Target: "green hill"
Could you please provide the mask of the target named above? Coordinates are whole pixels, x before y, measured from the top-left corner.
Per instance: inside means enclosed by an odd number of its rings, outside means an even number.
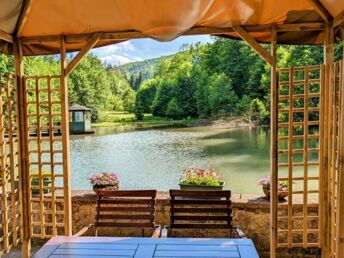
[[[134,62],[118,66],[113,69],[115,69],[119,71],[128,81],[133,80],[133,78],[137,78],[140,77],[140,72],[141,74],[141,81],[144,81],[149,79],[153,77],[154,73],[155,67],[159,65],[160,61],[163,59],[169,59],[173,57],[173,55],[168,55],[170,56],[164,56],[147,60]]]

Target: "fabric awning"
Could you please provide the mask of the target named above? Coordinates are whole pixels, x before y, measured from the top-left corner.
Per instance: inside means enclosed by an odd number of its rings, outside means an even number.
[[[97,0],[59,0],[55,1],[43,0],[1,0],[0,5],[0,30],[9,34],[23,38],[23,41],[39,37],[50,37],[50,41],[39,41],[24,45],[24,55],[50,54],[59,53],[59,45],[58,36],[63,35],[71,36],[86,35],[98,32],[124,32],[100,40],[95,47],[108,45],[130,39],[148,37],[163,41],[168,41],[185,34],[206,34],[215,33],[219,35],[237,38],[236,34],[232,32],[221,33],[221,29],[229,28],[234,25],[253,26],[268,26],[272,24],[287,24],[317,22],[323,22],[322,18],[307,0]],[[322,31],[302,31],[300,32],[280,32],[279,37],[279,43],[298,44],[322,44]],[[344,0],[320,0],[322,4],[333,18],[344,11]],[[270,42],[270,34],[268,30],[251,33],[259,42]],[[83,47],[84,43],[77,40],[67,40],[67,51],[74,51]],[[5,53],[12,53],[12,45],[3,41],[0,46],[0,50]],[[20,16],[24,17],[21,28],[18,33],[18,26],[21,22]]]

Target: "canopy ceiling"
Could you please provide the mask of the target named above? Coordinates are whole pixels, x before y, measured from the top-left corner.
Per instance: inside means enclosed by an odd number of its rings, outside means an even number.
[[[21,0],[0,0],[0,30],[9,34],[23,38],[23,42],[30,43],[24,45],[24,55],[31,55],[59,53],[59,35],[67,35],[67,51],[74,51],[82,48],[85,44],[78,35],[89,36],[96,32],[114,33],[101,38],[95,47],[103,46],[130,39],[148,37],[163,41],[168,41],[184,34],[214,34],[236,38],[236,34],[229,29],[234,25],[241,25],[248,29],[252,36],[260,42],[270,42],[270,24],[286,24],[323,22],[322,18],[308,0],[96,0],[33,0],[29,1]],[[322,33],[318,30],[308,30],[300,32],[280,32],[279,37],[279,43],[308,44],[317,44],[322,43]],[[344,11],[344,0],[321,0],[320,2],[330,15],[334,17]],[[0,50],[5,53],[12,53],[12,44],[2,40]],[[45,38],[43,42],[36,40]]]

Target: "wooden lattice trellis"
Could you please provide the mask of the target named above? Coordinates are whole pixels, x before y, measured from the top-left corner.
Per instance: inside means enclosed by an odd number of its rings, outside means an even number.
[[[320,155],[321,133],[321,99],[323,83],[322,78],[323,66],[309,66],[307,67],[300,67],[279,69],[278,73],[277,108],[278,119],[277,128],[277,139],[273,139],[273,144],[276,144],[278,165],[276,171],[272,171],[277,178],[276,192],[271,193],[276,196],[271,200],[276,200],[273,204],[276,211],[274,220],[277,226],[276,247],[286,248],[299,247],[305,248],[312,247],[320,247],[321,239],[321,214],[320,210],[321,182]],[[281,194],[287,195],[287,202],[278,202],[277,196]]]
[[[0,184],[1,204],[0,209],[1,213],[0,230],[0,256],[4,251],[8,252],[13,245],[16,246],[20,241],[21,235],[20,220],[21,200],[19,170],[19,158],[18,124],[17,95],[17,87],[13,76],[11,75],[0,76],[0,161]]]
[[[28,156],[27,163],[30,184],[28,197],[30,217],[31,233],[31,237],[47,238],[56,235],[65,233],[65,226],[66,198],[71,198],[65,191],[66,177],[68,164],[66,164],[64,139],[68,134],[62,125],[66,116],[65,112],[69,112],[64,108],[63,97],[63,90],[61,86],[61,76],[29,76],[24,78],[24,83],[26,95],[25,100],[26,125],[27,141],[26,147]]]

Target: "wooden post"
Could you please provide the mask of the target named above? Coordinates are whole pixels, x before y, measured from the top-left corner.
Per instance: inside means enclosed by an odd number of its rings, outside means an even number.
[[[331,244],[330,233],[331,225],[330,216],[331,212],[330,210],[329,187],[330,166],[329,157],[331,141],[329,140],[331,139],[330,112],[329,102],[331,98],[330,93],[330,89],[332,86],[332,68],[334,56],[334,36],[333,29],[332,25],[326,25],[325,31],[324,54],[324,62],[325,66],[324,77],[325,83],[324,88],[323,111],[324,111],[323,118],[322,143],[321,144],[322,153],[321,162],[321,167],[320,194],[321,192],[320,201],[320,206],[322,215],[321,226],[321,240],[320,244],[322,248],[322,257],[326,258],[330,256],[330,248]]]
[[[275,29],[273,27],[272,31],[271,48],[271,53],[273,61],[271,68],[271,109],[270,116],[271,124],[270,122],[271,134],[270,166],[271,172],[271,178],[270,207],[271,240],[270,245],[270,258],[276,258],[277,234],[277,201],[278,203],[277,194],[277,188],[278,180],[277,176],[278,156],[277,142],[278,132],[277,126],[278,120],[277,110],[278,100],[277,75],[277,59],[276,55],[277,49],[277,34]]]
[[[341,84],[339,85],[340,99],[339,109],[338,130],[339,135],[338,136],[339,145],[338,152],[338,180],[337,185],[338,189],[337,196],[337,208],[336,235],[337,253],[337,257],[344,257],[344,127],[344,68],[344,61],[342,60],[341,70],[340,72],[341,80]]]
[[[64,202],[65,208],[64,210],[65,214],[64,218],[65,222],[65,235],[70,236],[72,235],[72,216],[71,193],[71,188],[70,181],[71,183],[70,168],[70,155],[69,132],[69,124],[68,101],[68,88],[66,70],[67,66],[66,53],[66,49],[65,40],[64,36],[61,36],[60,43],[61,72],[60,88],[61,92],[62,112],[62,124],[63,154],[63,168],[64,190]]]
[[[24,64],[23,59],[22,48],[20,40],[16,38],[15,43],[15,52],[14,56],[15,60],[15,68],[17,88],[17,95],[18,103],[17,105],[19,117],[19,122],[18,139],[20,143],[19,158],[20,165],[19,167],[20,183],[22,198],[22,212],[21,216],[22,222],[22,258],[29,258],[31,255],[31,232],[29,206],[29,201],[28,197],[30,193],[29,192],[30,183],[29,174],[27,163],[28,154],[26,146],[27,142],[27,124],[26,107],[25,100],[26,94],[24,86]]]

